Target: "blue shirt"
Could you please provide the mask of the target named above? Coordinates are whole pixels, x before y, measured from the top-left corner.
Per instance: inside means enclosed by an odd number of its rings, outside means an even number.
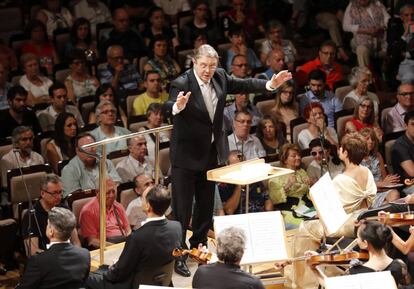
[[[6,82],[3,89],[0,89],[0,110],[8,109],[9,107],[9,105],[7,99],[7,95],[8,91],[12,86],[12,84],[8,82]]]

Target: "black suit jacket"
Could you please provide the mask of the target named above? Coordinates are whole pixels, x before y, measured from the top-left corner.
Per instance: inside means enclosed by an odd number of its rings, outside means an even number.
[[[51,246],[49,250],[45,251],[38,255],[35,255],[29,259],[27,266],[20,283],[16,288],[21,289],[36,289],[34,288],[49,289],[53,288],[60,289],[73,289],[83,287],[83,283],[89,273],[90,267],[90,256],[89,251],[83,248],[76,247],[68,243],[59,243]]]
[[[227,94],[245,93],[255,93],[266,92],[266,81],[252,78],[246,79],[241,79],[235,78],[229,75],[222,69],[218,67],[211,81],[218,99],[213,122],[211,120],[207,109],[193,69],[188,70],[177,78],[171,83],[170,98],[166,104],[171,112],[174,104],[180,91],[184,91],[184,93],[191,91],[191,95],[184,110],[172,117],[174,126],[171,144],[170,158],[173,166],[194,170],[202,171],[208,169],[209,154],[211,147],[211,137],[213,133],[218,156],[218,160],[219,164],[224,164],[228,156],[228,146],[227,135],[224,127],[223,116],[225,104],[225,99]]]
[[[145,224],[129,236],[126,241],[125,246],[118,261],[104,273],[104,278],[111,282],[123,282],[132,277],[132,274],[151,268],[158,268],[173,261],[172,251],[180,245],[181,237],[181,226],[179,222],[162,219],[164,220],[152,221]],[[138,283],[133,285],[137,288]]]

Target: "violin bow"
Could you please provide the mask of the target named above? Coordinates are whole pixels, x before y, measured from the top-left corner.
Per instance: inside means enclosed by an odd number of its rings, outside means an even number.
[[[344,236],[343,236],[340,238],[329,248],[328,249],[325,253],[329,253],[334,247],[336,247],[341,251],[343,250],[338,246],[339,242],[343,240],[344,238]]]

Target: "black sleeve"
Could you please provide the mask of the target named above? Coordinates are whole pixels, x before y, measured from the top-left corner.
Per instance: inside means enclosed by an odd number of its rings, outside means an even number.
[[[32,289],[39,288],[42,275],[41,268],[39,261],[40,255],[35,255],[28,260],[28,265],[27,263],[26,269],[19,283],[16,288],[21,289]]]

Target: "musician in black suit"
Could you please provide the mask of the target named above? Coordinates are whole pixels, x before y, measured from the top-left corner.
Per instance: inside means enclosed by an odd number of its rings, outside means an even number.
[[[141,282],[139,278],[139,273],[145,270],[147,272],[154,272],[161,267],[173,261],[172,251],[180,245],[181,235],[181,226],[179,222],[167,220],[164,214],[170,204],[171,198],[170,194],[163,186],[159,185],[148,189],[143,192],[143,208],[146,212],[147,218],[139,229],[135,230],[127,239],[123,250],[117,262],[102,274],[90,274],[87,283],[88,288],[94,289],[129,288],[137,288]],[[155,283],[144,285],[157,285]]]
[[[206,171],[226,162],[228,155],[228,145],[227,136],[224,130],[223,117],[226,95],[240,93],[256,93],[274,90],[284,82],[291,78],[291,74],[285,70],[274,76],[269,81],[257,79],[240,79],[229,76],[224,70],[218,67],[218,53],[209,45],[203,45],[196,51],[193,61],[193,68],[185,72],[171,83],[170,98],[166,105],[173,115],[173,122],[174,126],[171,144],[170,158],[172,163],[172,205],[174,217],[182,224],[182,246],[185,247],[185,234],[191,217],[193,197],[196,201],[192,223],[193,235],[190,241],[192,247],[198,247],[198,243],[207,243],[207,233],[212,221],[214,198],[214,183],[206,180]],[[178,260],[176,264],[176,272],[184,276],[191,276],[184,260]]]
[[[47,250],[37,255],[32,256],[29,260],[26,269],[20,282],[16,288],[21,289],[50,289],[54,288],[58,289],[72,289],[83,288],[83,284],[88,275],[90,267],[90,255],[88,250],[70,245],[69,240],[76,225],[76,219],[72,212],[67,209],[58,207],[53,207],[48,214],[48,222],[46,230],[46,234],[50,242]]]

